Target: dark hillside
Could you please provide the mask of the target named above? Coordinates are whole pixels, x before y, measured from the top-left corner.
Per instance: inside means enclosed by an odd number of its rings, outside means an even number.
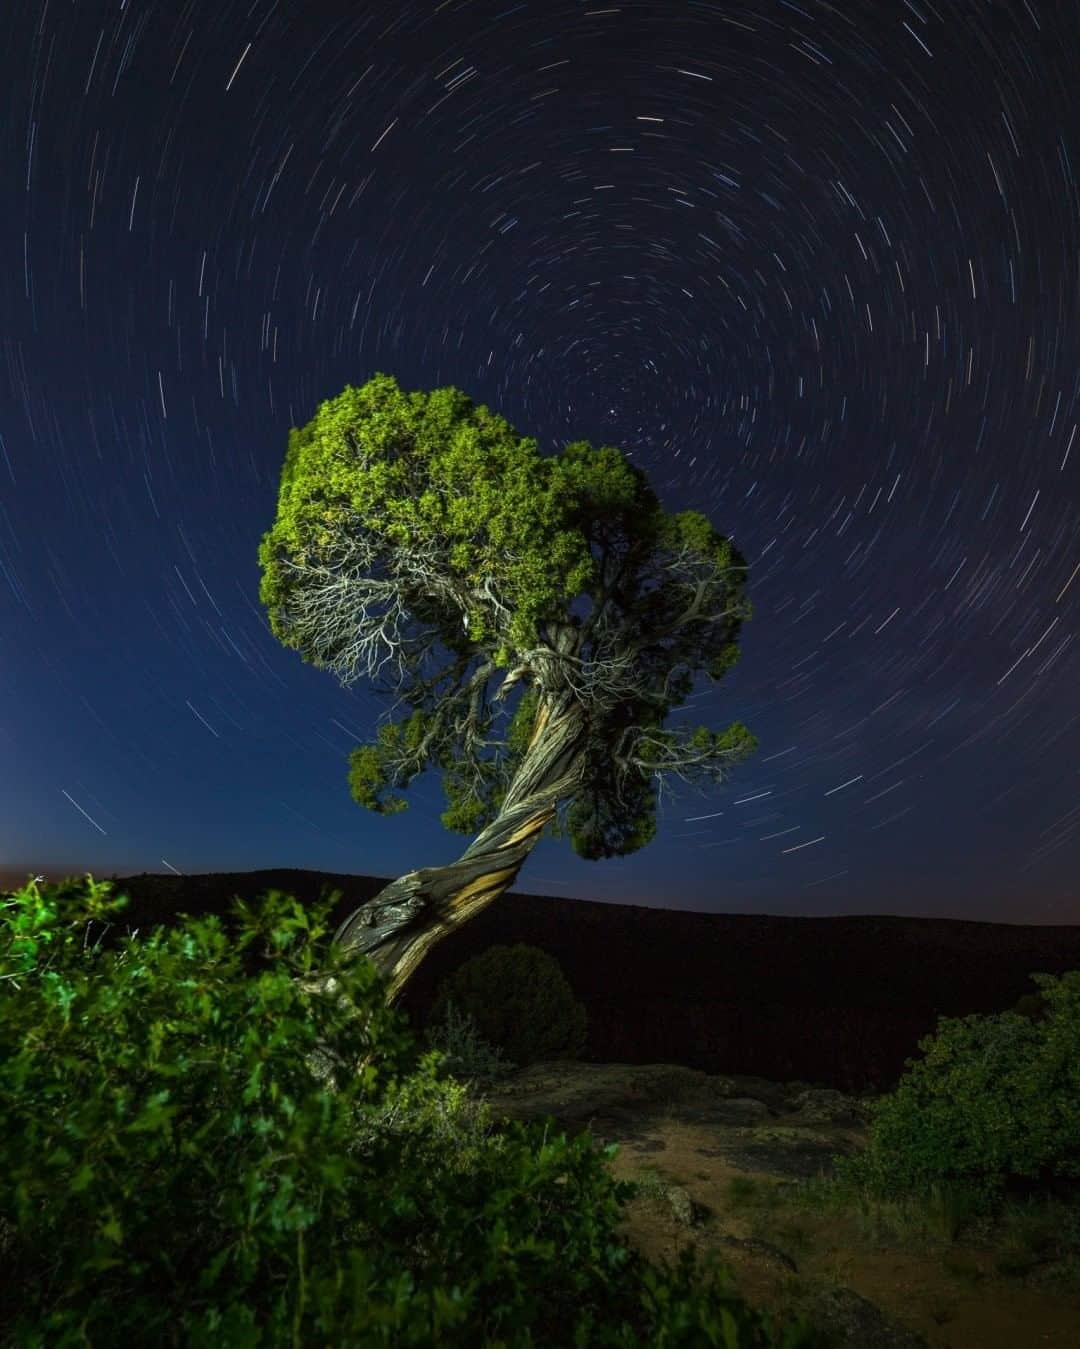
[[[886,916],[810,918],[683,912],[508,893],[436,947],[406,988],[400,1005],[415,1028],[422,1026],[440,979],[490,945],[527,942],[554,956],[589,1014],[587,1058],[597,1061],[680,1063],[707,1071],[753,1074],[776,1080],[804,1079],[849,1090],[892,1087],[921,1036],[933,1031],[937,1016],[1001,1011],[1035,988],[1027,976],[1080,968],[1080,926],[1028,926]],[[332,917],[335,926],[385,885],[383,879],[293,870],[268,870],[246,873],[181,876],[143,875],[117,880],[114,888],[132,896],[126,924],[146,930],[180,912],[226,914],[232,894],[250,898],[277,887],[310,904],[325,888],[343,891]]]

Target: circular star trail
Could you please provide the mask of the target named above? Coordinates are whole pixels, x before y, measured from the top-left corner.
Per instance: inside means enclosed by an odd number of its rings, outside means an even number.
[[[1080,372],[1080,12],[1073,6],[951,0],[707,3],[326,3],[316,0],[69,5],[15,2],[4,47],[0,502],[1,860],[11,871],[245,870],[274,865],[385,875],[450,860],[464,843],[442,830],[435,774],[412,787],[408,813],[387,821],[359,813],[346,791],[346,755],[387,709],[361,685],[345,691],[275,643],[257,602],[256,544],[272,521],[287,432],[343,387],[386,370],[407,389],[456,384],[554,452],[573,438],[620,446],[646,471],[668,510],[701,509],[748,555],[753,609],[737,670],[675,715],[715,725],[742,718],[759,737],[759,753],[721,790],[664,782],[656,841],[631,858],[589,866],[560,841],[542,842],[520,876],[521,889],[679,908],[804,913],[883,912],[1020,922],[1080,922],[1076,619]]]

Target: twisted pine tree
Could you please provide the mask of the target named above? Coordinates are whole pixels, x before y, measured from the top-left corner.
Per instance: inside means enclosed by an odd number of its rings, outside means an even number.
[[[615,448],[572,442],[557,457],[541,457],[535,440],[519,437],[505,420],[452,387],[407,394],[388,375],[380,375],[323,403],[305,428],[290,431],[275,522],[260,543],[261,595],[277,638],[347,685],[364,675],[397,700],[374,742],[352,750],[348,783],[359,806],[384,816],[407,808],[400,791],[429,766],[440,768],[447,801],[442,823],[474,839],[454,863],[403,874],[347,919],[334,936],[342,949],[367,954],[385,977],[390,1003],[433,945],[508,889],[540,836],[567,837],[579,856],[592,860],[634,853],[655,834],[657,789],[667,771],[687,781],[721,781],[756,744],[746,727],[662,729],[668,713],[683,704],[702,669],[716,681],[735,663],[740,623],[749,616],[743,557],[698,511],[666,514],[643,474]]]

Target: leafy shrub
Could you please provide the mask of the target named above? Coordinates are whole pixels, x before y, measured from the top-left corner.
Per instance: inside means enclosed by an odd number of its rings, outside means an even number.
[[[1080,971],[1071,971],[1058,978],[1040,973],[1031,976],[1042,990],[1047,1014],[1036,1021],[1012,1011],[991,1015],[940,1019],[935,1033],[918,1042],[924,1058],[907,1060],[908,1069],[894,1092],[872,1103],[869,1144],[865,1151],[839,1163],[838,1174],[865,1185],[883,1197],[929,1192],[935,1182],[959,1181],[986,1206],[1013,1179],[1045,1181],[1080,1178]]]
[[[712,1257],[700,1282],[695,1256],[684,1250],[676,1267],[653,1267],[617,1239],[619,1210],[636,1188],[613,1180],[603,1165],[618,1149],[547,1136],[550,1124],[509,1124],[497,1140],[476,1139],[468,1157],[447,1145],[462,1087],[438,1081],[439,1051],[421,1055],[385,999],[385,983],[369,959],[345,959],[328,941],[326,920],[336,895],[308,910],[278,891],[231,910],[241,929],[232,943],[215,916],[102,950],[90,930],[128,903],[88,877],[86,885],[28,886],[0,900],[0,1232],[3,1243],[0,1342],[30,1348],[136,1343],[241,1349],[257,1346],[504,1346],[733,1346],[792,1349],[821,1343],[799,1322],[782,1330],[738,1300]],[[246,977],[238,955],[261,937],[278,967]],[[332,972],[336,986],[319,992],[307,981],[315,970]],[[319,1054],[328,1068],[321,1084],[311,1067]]]
[[[440,984],[429,1018],[429,1025],[443,1016],[451,999],[474,1020],[481,1036],[523,1068],[535,1062],[579,1057],[585,1045],[586,1011],[576,999],[557,961],[540,949],[521,942],[513,946],[495,945],[465,963]]]
[[[492,1082],[505,1077],[514,1071],[517,1065],[502,1058],[501,1050],[493,1048],[480,1035],[473,1016],[459,1014],[451,996],[442,1004],[444,1015],[442,1023],[428,1025],[427,1040],[430,1045],[440,1050],[445,1056],[440,1066],[444,1072],[465,1080],[484,1082]]]

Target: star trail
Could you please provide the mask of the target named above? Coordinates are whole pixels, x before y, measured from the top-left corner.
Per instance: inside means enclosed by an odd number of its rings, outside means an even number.
[[[6,13],[0,127],[6,208],[0,218],[0,876],[220,871],[282,866],[386,876],[453,860],[468,842],[442,829],[438,774],[417,780],[406,813],[382,820],[354,806],[346,786],[348,750],[371,737],[387,704],[361,683],[345,690],[274,641],[258,601],[257,542],[273,520],[287,434],[327,398],[384,370],[408,390],[455,384],[553,453],[573,438],[620,446],[646,472],[668,510],[700,509],[746,553],[754,611],[735,671],[674,714],[719,727],[738,717],[759,736],[759,752],[721,789],[664,780],[656,840],[631,858],[587,864],[563,840],[540,843],[515,889],[670,908],[795,914],[888,913],[1030,923],[1080,923],[1078,427],[1080,418],[1080,7],[1027,0],[651,2],[243,0],[14,1]]]

